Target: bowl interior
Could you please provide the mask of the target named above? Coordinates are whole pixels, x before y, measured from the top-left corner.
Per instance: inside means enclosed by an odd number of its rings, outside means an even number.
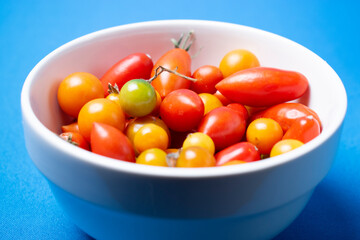
[[[197,55],[193,58],[192,71],[202,65],[209,64],[218,66],[221,59],[228,51],[239,48],[247,49],[253,52],[259,59],[261,65],[289,70],[299,71],[307,77],[310,83],[310,90],[305,96],[298,100],[306,104],[317,112],[322,120],[323,130],[317,144],[326,139],[340,126],[346,112],[346,94],[340,79],[328,64],[315,54],[298,44],[280,36],[256,29],[238,25],[218,22],[183,20],[149,22],[126,25],[107,29],[87,35],[62,46],[51,53],[40,62],[29,75],[24,85],[22,97],[23,113],[34,121],[40,121],[43,126],[55,133],[59,133],[61,125],[71,121],[60,110],[57,103],[57,88],[61,80],[71,73],[81,71],[89,72],[100,78],[113,64],[131,53],[142,52],[150,54],[155,62],[165,51],[173,48],[170,38],[178,38],[180,34],[193,30],[195,39],[190,51],[190,55]],[[47,130],[43,127],[44,134],[48,134]]]

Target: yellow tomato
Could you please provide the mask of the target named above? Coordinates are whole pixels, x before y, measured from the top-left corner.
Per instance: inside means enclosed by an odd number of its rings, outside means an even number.
[[[219,107],[223,106],[223,105],[219,99],[215,96],[213,94],[205,93],[201,93],[199,94],[198,94],[204,104],[204,115],[211,111],[212,110]]]
[[[301,141],[293,139],[286,139],[278,142],[273,146],[270,153],[270,157],[272,157],[288,152],[301,146],[304,145]]]
[[[166,160],[166,152],[158,148],[152,148],[144,151],[140,154],[136,160],[136,163],[140,164],[158,166],[168,167]]]
[[[184,140],[182,148],[185,149],[189,147],[195,146],[202,147],[206,149],[212,154],[216,153],[215,152],[215,146],[213,141],[209,136],[205,134],[200,132],[195,132],[197,133],[192,133],[188,135],[186,139]]]
[[[223,57],[220,63],[219,67],[224,77],[225,78],[229,76],[234,73],[244,69],[256,67],[260,66],[259,62],[256,56],[251,52],[247,50],[243,49],[237,49],[229,52]]]
[[[164,150],[168,149],[169,142],[169,138],[167,132],[161,127],[155,124],[151,123],[147,124],[146,124],[139,129],[135,134],[134,139],[134,146],[136,150],[140,153],[148,149],[154,148],[158,148]]]
[[[194,146],[181,150],[179,157],[176,162],[176,167],[190,168],[203,167],[214,167],[216,163],[214,156],[206,149],[201,147]]]

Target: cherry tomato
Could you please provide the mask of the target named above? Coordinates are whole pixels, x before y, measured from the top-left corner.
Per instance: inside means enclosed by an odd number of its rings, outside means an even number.
[[[244,105],[236,103],[232,103],[225,106],[236,111],[246,120],[250,117],[249,116],[248,111]]]
[[[306,77],[299,72],[282,70],[273,68],[258,67],[243,70],[231,75],[218,83],[216,87],[225,97],[235,102],[254,107],[265,107],[270,106],[299,98],[305,93],[308,88],[308,81]]]
[[[139,129],[135,134],[134,139],[134,148],[140,153],[148,149],[153,148],[158,148],[164,150],[168,149],[169,143],[169,138],[167,132],[161,127],[155,124],[151,123],[147,124],[146,124]]]
[[[224,77],[225,78],[238,71],[250,68],[259,67],[260,65],[258,60],[256,56],[251,52],[247,50],[241,49],[237,49],[229,52],[223,57],[220,63],[219,67]]]
[[[136,163],[141,164],[147,165],[158,166],[167,167],[166,156],[167,154],[162,149],[156,148],[152,148],[147,150],[146,150],[141,153],[136,160]]]
[[[95,99],[90,101],[84,105],[80,111],[78,118],[78,123],[80,132],[85,138],[88,142],[90,139],[90,135],[92,127],[94,122],[104,123],[112,126],[122,131],[124,130],[125,126],[125,117],[123,112],[120,106],[114,102],[105,98]]]
[[[201,120],[203,116],[204,112],[204,105],[200,97],[194,92],[190,90],[186,89],[180,89],[172,92],[165,97],[162,102],[160,108],[160,115],[162,119],[166,124],[169,128],[175,131],[184,132],[191,130],[197,127]]]
[[[191,83],[191,89],[197,93],[208,93],[212,94],[216,92],[217,91],[215,87],[215,86],[219,81],[223,79],[223,75],[219,68],[211,65],[200,66],[197,70],[195,70],[192,76],[194,78],[198,80],[196,81]]]
[[[250,123],[247,129],[246,134],[247,141],[255,145],[259,150],[260,154],[269,154],[274,144],[282,139],[283,135],[283,131],[279,123],[272,119],[268,118],[259,118]]]
[[[319,135],[321,131],[320,129],[320,125],[316,119],[311,115],[307,116],[301,117],[295,120],[294,122],[286,132],[283,137],[283,139],[295,139],[301,141],[302,143],[306,143],[310,141]]]
[[[192,146],[197,146],[202,147],[206,149],[212,154],[216,153],[215,152],[215,146],[213,141],[209,136],[205,134],[200,132],[195,132],[197,133],[192,133],[188,135],[186,139],[184,140],[182,148],[185,149]]]
[[[120,105],[120,97],[119,93],[109,93],[111,94],[107,95],[106,99],[108,99]]]
[[[232,145],[240,141],[244,135],[246,124],[246,120],[239,114],[234,110],[226,107],[220,107],[211,111],[204,116],[198,128],[198,132],[204,133],[211,137],[214,142],[216,150],[220,150]]]
[[[156,93],[154,89],[151,84],[144,80],[140,79],[134,79],[125,83],[121,89],[119,95],[120,103],[121,107],[125,113],[133,117],[141,117],[147,115],[153,111],[156,105],[157,100],[156,99]]]
[[[107,124],[102,123],[94,122],[92,127],[90,140],[91,148],[92,152],[105,156],[116,159],[129,162],[135,162],[135,154],[132,146],[129,140],[119,129]]]
[[[195,146],[194,146],[181,150],[179,157],[176,162],[176,167],[188,168],[207,167],[211,167],[215,166],[215,159],[214,157],[208,150],[201,147]]]
[[[293,139],[285,139],[276,143],[273,147],[270,153],[270,157],[273,157],[290,151],[299,147],[303,145],[303,144],[301,141]]]
[[[171,136],[169,130],[165,123],[159,118],[154,116],[148,115],[146,116],[137,118],[130,120],[125,130],[125,133],[126,135],[130,140],[133,144],[135,134],[140,128],[146,124],[151,123],[155,124],[161,127],[167,132],[169,139],[169,141]]]
[[[79,134],[79,129],[78,124],[77,122],[73,122],[73,123],[61,126],[61,130],[63,133],[66,132],[78,132]]]
[[[155,64],[151,73],[152,78],[155,74],[156,70],[158,66],[162,66],[166,68],[171,70],[175,70],[179,73],[189,77],[191,76],[191,58],[187,51],[183,49],[179,48],[175,48],[165,53]],[[152,85],[159,94],[163,98],[173,91],[179,89],[187,89],[190,87],[191,81],[184,78],[168,72],[164,72],[161,74],[151,82]]]
[[[211,94],[207,93],[200,93],[199,96],[204,104],[204,115],[211,111],[212,110],[219,107],[223,106],[220,100],[215,96]]]
[[[61,133],[59,136],[66,141],[78,147],[82,148],[86,150],[90,150],[88,142],[85,139],[80,133],[76,132],[63,132],[65,133]]]
[[[215,155],[216,163],[217,167],[225,164],[231,161],[238,160],[244,161],[247,162],[251,162],[260,160],[260,154],[256,146],[248,142],[239,142],[224,149],[219,152]]]
[[[230,161],[225,163],[220,166],[224,166],[237,165],[247,163],[246,161],[238,160],[232,160]]]
[[[108,88],[109,82],[113,86],[117,85],[119,89],[128,81],[134,79],[149,79],[153,66],[153,62],[150,56],[146,54],[142,53],[134,53],[122,59],[116,63],[105,73],[101,79],[103,90],[104,95],[107,96],[108,94]]]
[[[224,96],[218,91],[216,91],[213,95],[217,97],[225,107],[227,105],[231,103],[232,103],[232,101],[228,99]]]
[[[62,110],[67,114],[73,117],[78,117],[78,113],[85,103],[93,99],[100,98],[104,97],[103,90],[100,82],[98,78],[93,75],[89,73],[83,72],[75,72],[66,77],[60,84],[58,89],[57,96],[58,102]]]
[[[319,123],[321,128],[321,123],[320,119],[316,113],[316,112],[311,109],[308,107],[300,103],[282,103],[269,108],[261,113],[262,117],[274,119],[276,121],[280,124],[284,132],[286,132],[294,122],[296,119],[304,116],[308,116],[310,115],[314,117]]]

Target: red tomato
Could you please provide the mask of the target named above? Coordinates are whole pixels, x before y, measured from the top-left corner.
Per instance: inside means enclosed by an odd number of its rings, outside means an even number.
[[[313,116],[309,115],[310,116],[301,117],[295,120],[294,122],[283,136],[283,139],[293,139],[301,141],[302,143],[306,143],[313,139],[320,134],[321,130],[320,129],[320,125],[319,123]]]
[[[223,77],[222,73],[219,68],[211,65],[206,65],[201,67],[196,70],[195,71],[192,76],[194,78],[198,80],[196,82],[192,82],[191,87],[192,90],[198,93],[210,93],[212,94],[216,92],[216,90],[215,85],[220,81],[224,78]]]
[[[91,140],[90,140],[92,152],[105,156],[116,159],[129,162],[135,162],[135,155],[134,150],[130,141],[121,131],[114,127],[107,124],[94,122],[93,127],[91,131]]]
[[[256,161],[261,159],[260,154],[257,148],[252,144],[248,142],[241,142],[233,145],[224,149],[216,154],[215,157],[216,161],[216,165],[219,166],[224,164],[233,160],[239,160],[247,162],[251,162]]]
[[[165,97],[162,102],[160,106],[160,115],[162,119],[169,128],[175,131],[181,132],[185,132],[193,129],[197,127],[201,120],[203,116],[204,112],[204,105],[200,97],[194,92],[190,90],[186,89],[180,89],[172,92]]]
[[[245,118],[241,116],[238,112],[230,108],[226,107],[220,107],[215,109],[214,109],[204,116],[199,126],[198,131],[206,134],[211,137],[214,142],[217,151],[225,148],[239,142],[242,138],[245,132],[246,122]]]
[[[257,67],[243,70],[233,74],[218,83],[216,87],[225,97],[235,102],[250,106],[259,107],[270,106],[292,100],[297,99],[305,93],[308,87],[308,81],[305,76],[300,73],[292,71],[287,71],[273,68]]]
[[[320,119],[317,114],[313,110],[306,106],[300,103],[282,103],[269,108],[259,114],[261,117],[274,119],[276,121],[280,124],[284,132],[286,132],[294,122],[297,119],[304,116],[308,116],[310,115],[314,117],[319,123],[321,128],[321,123]]]
[[[136,53],[128,56],[122,59],[111,67],[103,76],[101,79],[100,78],[104,91],[104,95],[107,96],[108,94],[108,85],[109,83],[114,86],[116,84],[119,89],[128,81],[134,79],[149,79],[153,66],[153,62],[150,56],[146,54],[142,53]]]
[[[216,91],[213,95],[217,97],[225,107],[227,105],[231,103],[232,103],[232,101],[228,99],[224,96],[218,91]]]
[[[179,48],[175,48],[165,53],[155,64],[151,73],[152,78],[155,74],[158,65],[171,70],[175,70],[179,73],[186,76],[190,77],[191,73],[191,58],[187,51],[183,49]],[[191,81],[184,78],[168,72],[162,72],[159,76],[152,81],[151,84],[160,95],[162,99],[163,98],[173,91],[179,89],[187,89],[190,87]]]
[[[240,114],[241,114],[244,119],[247,120],[249,116],[248,111],[245,107],[244,105],[237,103],[230,103],[232,104],[228,104],[227,107],[232,109],[236,111]]]
[[[65,133],[61,133],[59,136],[66,141],[74,145],[84,149],[86,150],[90,150],[89,144],[88,143],[85,139],[80,133],[76,132],[63,132]]]

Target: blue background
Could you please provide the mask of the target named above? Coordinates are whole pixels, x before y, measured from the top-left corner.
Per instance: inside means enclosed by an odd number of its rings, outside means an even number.
[[[24,145],[20,106],[20,92],[26,76],[39,61],[54,49],[67,42],[88,33],[105,28],[123,24],[150,20],[171,19],[199,19],[225,21],[255,27],[281,35],[298,42],[316,53],[330,64],[342,79],[348,94],[349,104],[341,141],[336,160],[330,172],[317,188],[309,203],[299,217],[275,239],[360,239],[360,174],[358,121],[360,112],[357,106],[360,101],[360,80],[359,54],[360,36],[359,30],[360,20],[358,16],[360,5],[354,1],[257,1],[223,0],[218,3],[207,1],[145,1],[139,0],[122,2],[118,1],[12,1],[0,0],[0,102],[1,106],[0,119],[0,239],[89,239],[89,237],[75,226],[58,206],[49,189],[47,183],[31,162]]]

